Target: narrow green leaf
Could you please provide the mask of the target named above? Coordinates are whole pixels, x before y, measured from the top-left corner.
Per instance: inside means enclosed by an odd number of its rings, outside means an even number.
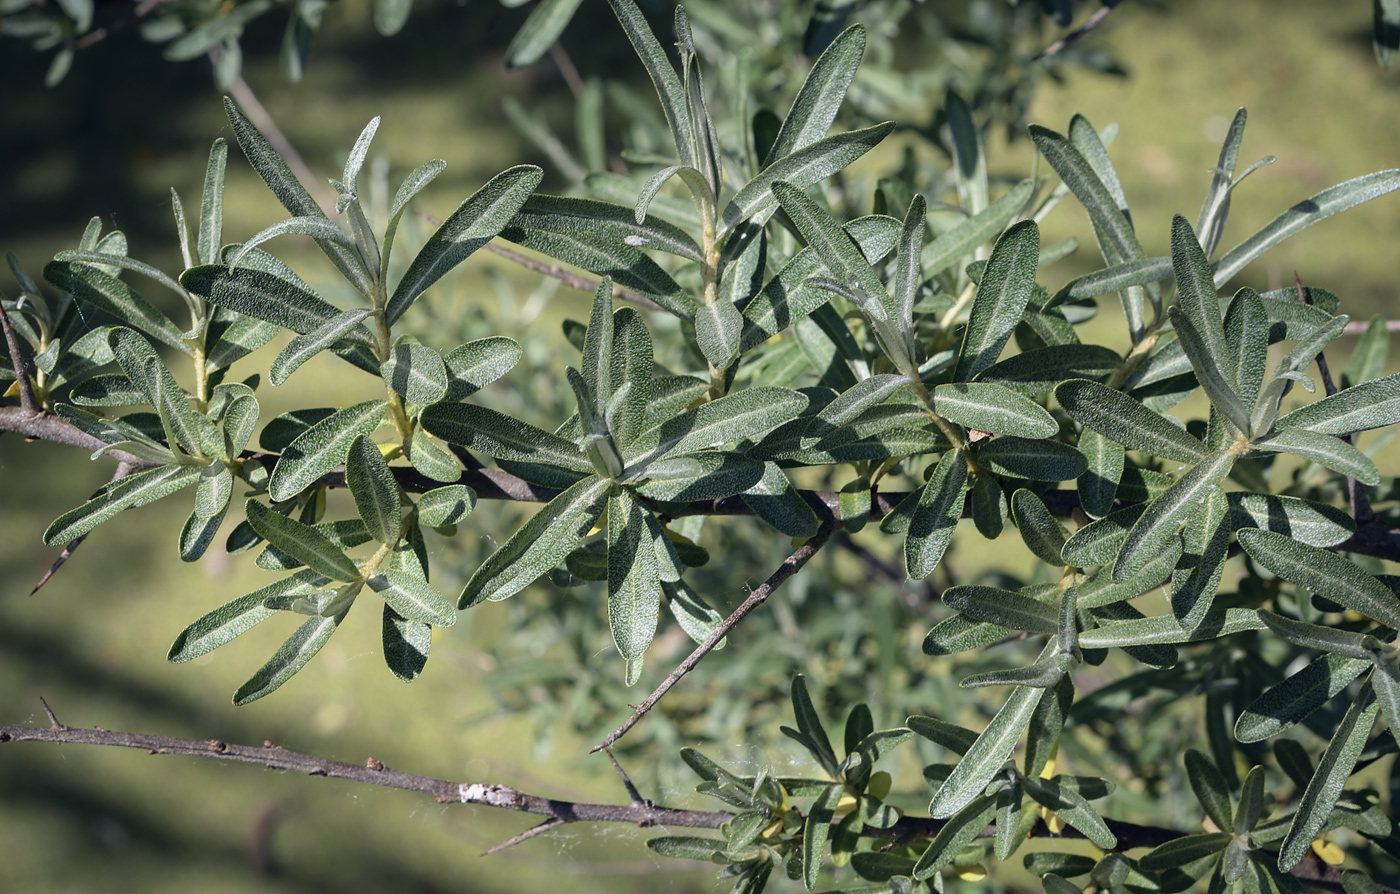
[[[934,818],[948,817],[972,804],[1008,758],[1027,726],[1045,690],[1032,687],[1018,687],[934,795],[929,810]],[[990,819],[992,800],[986,798],[988,814],[977,831]]]
[[[1095,379],[1110,373],[1122,365],[1122,360],[1116,352],[1102,346],[1077,344],[1061,344],[1035,348],[1010,357],[987,368],[977,377],[977,381],[999,384],[1029,397],[1048,393],[1065,380],[1082,378]]]
[[[948,131],[948,140],[952,153],[959,198],[963,207],[974,214],[983,210],[988,200],[986,158],[980,132],[972,117],[971,110],[966,101],[951,88],[947,94],[944,110]]]
[[[776,182],[785,182],[798,191],[819,182],[844,168],[871,150],[894,130],[894,122],[884,122],[870,127],[828,136],[776,160],[740,189],[723,209],[717,237],[721,238],[746,220],[776,208],[779,200],[772,189]]]
[[[275,610],[264,607],[264,602],[271,597],[307,595],[330,581],[307,568],[292,575],[268,586],[230,601],[193,622],[178,635],[168,652],[167,659],[173,663],[181,663],[202,656],[237,637],[263,620],[276,614]]]
[[[1123,580],[1115,581],[1112,575],[1112,568],[1106,565],[1088,579],[1075,587],[1079,608],[1094,609],[1112,605],[1135,598],[1158,587],[1171,576],[1183,553],[1183,540],[1180,536],[1170,538],[1160,553],[1147,561],[1138,572]]]
[[[1364,671],[1373,666],[1369,660],[1364,661],[1328,654],[1322,660],[1309,663],[1300,670],[1265,692],[1246,708],[1237,721],[1234,732],[1238,741],[1247,744],[1262,741],[1287,729],[1310,714],[1343,690]]]
[[[793,486],[785,473],[774,462],[765,462],[762,480],[743,493],[743,500],[759,517],[780,532],[790,537],[810,537],[816,534],[821,520]]]
[[[457,616],[454,606],[434,588],[415,575],[391,569],[385,569],[368,579],[367,583],[401,617],[440,627],[453,626]]]
[[[510,70],[531,65],[540,59],[552,44],[556,42],[573,17],[582,0],[543,0],[531,13],[512,39],[505,52],[506,65]]]
[[[1302,647],[1331,653],[1358,660],[1372,660],[1375,653],[1366,647],[1368,642],[1375,639],[1365,634],[1340,630],[1330,627],[1307,623],[1278,615],[1263,609],[1258,609],[1260,618],[1272,631],[1290,642]]]
[[[683,230],[657,217],[644,215],[639,221],[633,208],[592,199],[550,196],[537,194],[527,198],[512,222],[519,227],[598,241],[620,242],[636,248],[663,251],[698,262],[704,261],[703,253],[692,237]]]
[[[1022,438],[1012,435],[1004,435],[974,444],[974,455],[979,464],[1001,475],[1049,483],[1075,479],[1086,471],[1087,463],[1082,453],[1068,445],[1052,440]]]
[[[1086,380],[1070,380],[1059,385],[1055,390],[1056,398],[1064,409],[1078,422],[1127,447],[1179,462],[1194,463],[1202,461],[1211,455],[1207,447],[1184,430],[1125,394],[1098,383]]]
[[[651,642],[657,625],[661,592],[656,553],[650,541],[640,505],[625,489],[618,489],[608,499],[608,614],[614,642],[621,656],[629,662],[640,660]]]
[[[225,465],[216,461],[203,468],[196,492],[195,514],[200,518],[207,519],[222,515],[228,506],[233,487],[233,475]]]
[[[1035,284],[1035,273],[1039,248],[1039,231],[1034,221],[1027,220],[1014,224],[998,239],[979,285],[961,346],[953,379],[960,382],[970,381],[996,362],[1026,308]]]
[[[1001,385],[985,382],[958,382],[936,386],[934,390],[933,410],[946,419],[968,428],[995,434],[1008,434],[1028,438],[1049,438],[1059,433],[1059,426],[1051,415],[1037,403]]]
[[[63,514],[46,528],[43,539],[46,545],[58,547],[66,546],[125,509],[147,504],[199,481],[201,470],[199,466],[171,464],[127,476],[105,488],[81,506]]]
[[[1332,215],[1400,188],[1400,167],[1358,177],[1327,189],[1293,206],[1263,228],[1227,252],[1214,264],[1214,279],[1217,284],[1228,282],[1250,262],[1276,244],[1304,228]]]
[[[273,385],[280,385],[304,362],[337,342],[369,316],[370,310],[366,308],[357,308],[342,313],[307,333],[293,338],[274,360],[269,370],[269,379]]]
[[[1089,516],[1096,519],[1103,518],[1111,514],[1119,482],[1123,472],[1125,457],[1124,447],[1090,428],[1084,428],[1080,434],[1078,448],[1085,455],[1088,467],[1085,473],[1079,476],[1077,489],[1081,506]]]
[[[1134,287],[1154,284],[1173,277],[1172,260],[1169,256],[1129,260],[1114,264],[1072,280],[1060,289],[1044,307],[1049,308],[1056,307],[1068,301],[1081,300],[1124,290]]]
[[[581,480],[556,497],[538,512],[478,568],[466,585],[458,600],[459,609],[470,607],[488,599],[501,600],[515,594],[560,563],[583,539],[603,512],[610,482],[596,477]]]
[[[1205,342],[1186,314],[1175,306],[1169,309],[1169,317],[1196,376],[1212,405],[1221,415],[1236,435],[1251,432],[1252,426],[1251,416],[1237,392],[1238,387],[1234,382],[1230,356],[1222,333],[1220,349],[1223,353],[1217,354]]]
[[[1230,544],[1230,498],[1239,494],[1224,494],[1219,489],[1210,491],[1203,508],[1191,514],[1182,532],[1183,553],[1177,568],[1173,570],[1171,600],[1173,613],[1184,629],[1195,629],[1209,610],[1222,575]]]
[[[977,476],[971,488],[970,499],[971,514],[975,525],[985,539],[994,539],[1000,536],[1009,515],[1009,508],[1000,484],[994,476]]]
[[[802,862],[803,881],[809,892],[815,888],[822,863],[822,854],[826,847],[827,839],[834,816],[836,807],[844,793],[844,785],[834,784],[827,787],[822,794],[813,803],[804,822]]]
[[[1276,424],[1277,429],[1304,430],[1339,436],[1400,423],[1400,372],[1386,377],[1358,384],[1303,407],[1279,419]]]
[[[723,616],[709,605],[687,584],[681,580],[670,582],[663,580],[661,587],[668,607],[680,626],[691,639],[698,643],[705,641],[724,620]],[[724,647],[728,640],[722,639],[714,648],[718,650]]]
[[[1114,565],[1113,577],[1116,582],[1127,579],[1163,550],[1168,540],[1173,537],[1178,529],[1229,473],[1236,455],[1226,452],[1204,460],[1183,475],[1148,507],[1130,532]]]
[[[424,492],[418,499],[416,505],[419,524],[429,527],[439,527],[456,524],[466,517],[474,509],[477,499],[476,493],[470,488],[463,485],[449,485]]]
[[[470,404],[437,403],[424,410],[420,417],[420,423],[425,430],[446,441],[496,457],[526,462],[550,464],[589,475],[594,471],[576,444],[493,410]]]
[[[699,500],[715,500],[745,492],[760,481],[763,475],[764,463],[736,453],[703,452],[688,456],[670,457],[629,467],[622,481],[631,485],[638,494],[654,500],[685,502]]]
[[[609,0],[614,12],[647,71],[657,91],[681,164],[695,165],[696,140],[691,121],[686,90],[664,51],[639,8],[630,0]]]
[[[1124,216],[1118,203],[1083,154],[1062,135],[1038,125],[1030,125],[1029,132],[1033,142],[1085,208],[1091,219],[1123,261],[1142,260],[1144,254],[1130,223]]]
[[[507,226],[543,177],[542,169],[531,165],[519,165],[501,172],[460,205],[434,233],[416,256],[399,282],[386,308],[386,319],[391,324],[401,316],[418,296],[454,267],[458,265]]]
[[[274,469],[268,487],[272,500],[280,502],[291,499],[344,461],[351,444],[357,436],[370,434],[384,422],[384,401],[366,401],[337,411],[306,429],[286,446]]]
[[[227,142],[222,138],[217,138],[211,147],[204,180],[197,248],[197,258],[200,264],[212,264],[217,262],[222,244],[222,229],[224,182],[227,160]]]
[[[943,592],[944,603],[971,618],[1014,630],[1022,630],[1038,634],[1053,635],[1059,631],[1059,615],[1054,607],[1014,592],[981,585],[965,585],[949,588]]]
[[[920,267],[925,278],[935,276],[951,268],[961,273],[960,262],[970,258],[977,248],[1002,234],[1008,225],[1025,207],[1032,194],[1034,183],[1029,179],[1018,182],[1013,188],[983,209],[940,235],[920,251]]]
[[[182,274],[180,283],[191,292],[218,306],[304,334],[309,333],[339,317],[343,312],[322,299],[304,285],[260,270],[244,267],[234,271],[221,265],[194,267]],[[369,333],[365,330],[364,337],[368,340]]]
[[[1361,483],[1371,487],[1380,483],[1380,474],[1371,459],[1354,447],[1337,437],[1306,429],[1285,429],[1251,442],[1251,447],[1272,452],[1285,452],[1304,457],[1338,473],[1357,479]]]
[[[712,303],[697,307],[694,320],[696,341],[703,355],[713,368],[724,369],[738,356],[740,349],[740,339],[743,327],[743,319],[738,309],[730,302],[721,298]]]
[[[782,423],[798,416],[807,406],[808,398],[801,393],[780,388],[756,387],[733,392],[726,396],[686,411],[641,434],[627,449],[628,464],[643,456],[662,458],[690,453],[749,438],[757,438]]]
[[[1215,832],[1190,835],[1170,841],[1157,847],[1138,861],[1141,868],[1150,871],[1158,871],[1174,869],[1224,851],[1233,838],[1231,832]]]
[[[1348,385],[1356,385],[1381,377],[1389,359],[1389,338],[1384,317],[1375,314],[1371,319],[1355,347],[1349,360],[1344,378]]]
[[[1231,370],[1230,353],[1226,343],[1215,283],[1211,278],[1209,263],[1195,233],[1184,217],[1179,214],[1173,217],[1171,232],[1171,243],[1173,267],[1177,283],[1179,307],[1198,336],[1203,355],[1220,371]],[[1232,392],[1239,385],[1232,376],[1227,376],[1224,383]],[[1193,356],[1193,364],[1200,368]]]
[[[838,763],[826,732],[809,694],[803,674],[794,674],[791,685],[790,693],[798,732],[806,740],[805,744],[817,760],[832,778],[839,778]]]
[[[827,47],[813,65],[769,149],[760,167],[766,169],[776,161],[821,139],[828,131],[855,75],[865,48],[866,38],[864,25],[855,24],[844,30]]]
[[[390,258],[398,227],[410,201],[446,168],[446,162],[440,159],[434,159],[420,165],[404,179],[395,194],[390,211],[390,217],[385,229],[381,251],[379,277],[381,282],[387,282]]]
[[[260,669],[234,693],[233,701],[236,706],[242,706],[269,694],[277,689],[306,665],[324,645],[337,628],[345,613],[343,610],[340,614],[329,617],[312,617],[302,624],[294,634],[287,639],[267,663]]]
[[[415,470],[434,481],[448,483],[456,481],[461,476],[461,468],[456,458],[449,452],[440,447],[422,429],[415,429],[408,443],[404,445],[406,456]]]
[[[1147,503],[1138,503],[1124,507],[1092,522],[1076,531],[1066,542],[1061,552],[1061,558],[1070,564],[1080,567],[1109,564],[1116,558],[1128,533],[1147,508]]]
[[[321,575],[334,580],[355,581],[360,579],[360,573],[354,562],[322,534],[309,526],[280,514],[251,498],[245,505],[249,523],[257,534],[267,540],[271,545],[293,557]]]
[[[1098,847],[1108,850],[1116,848],[1118,840],[1085,797],[1071,787],[1061,784],[1062,777],[1047,779],[1026,776],[1021,779],[1026,793],[1037,802],[1049,809],[1058,817],[1081,832]]]
[[[1332,547],[1347,540],[1355,531],[1355,524],[1346,512],[1330,505],[1285,495],[1233,492],[1228,494],[1231,528],[1255,527],[1283,534],[1298,542],[1317,547]]]
[[[906,719],[905,725],[917,734],[960,755],[964,755],[974,744],[979,736],[973,731],[937,718],[916,715]]]
[[[523,353],[519,344],[512,339],[504,336],[491,336],[472,341],[459,346],[443,357],[448,376],[447,392],[442,399],[446,401],[459,401],[469,396],[502,376],[517,364]]]
[[[910,520],[904,551],[907,572],[912,579],[922,579],[931,574],[947,549],[962,513],[967,472],[966,458],[961,450],[947,450],[942,456],[921,492],[918,504]]]
[[[1064,530],[1049,512],[1044,503],[1034,492],[1022,487],[1014,493],[1011,502],[1011,511],[1023,539],[1033,554],[1042,561],[1054,566],[1061,566],[1065,564],[1061,554],[1066,542]]]
[[[229,263],[231,273],[238,266],[241,260],[250,252],[267,241],[282,235],[297,235],[308,236],[341,246],[348,251],[356,252],[355,269],[356,277],[351,281],[363,291],[370,281],[370,276],[358,254],[358,249],[354,238],[339,225],[318,213],[310,216],[296,216],[273,224],[249,238],[233,255]]]
[[[182,331],[164,314],[128,285],[114,276],[87,263],[55,260],[44,266],[44,278],[54,286],[73,295],[76,300],[93,306],[187,354],[192,354],[192,348],[185,341]]]
[[[1278,867],[1288,873],[1301,861],[1329,818],[1364,748],[1380,706],[1369,687],[1365,687],[1359,697],[1352,702],[1322,756],[1316,772],[1300,799],[1295,815],[1280,849]]]
[[[1079,644],[1085,649],[1139,646],[1164,645],[1211,640],[1243,631],[1264,629],[1255,611],[1244,609],[1228,609],[1207,614],[1193,630],[1183,630],[1173,616],[1138,617],[1128,620],[1112,622],[1093,630],[1082,632]]]
[[[400,615],[386,601],[382,617],[382,646],[386,663],[393,674],[403,682],[411,682],[419,676],[426,664],[432,640],[432,627],[428,623],[407,619]]]
[[[1400,627],[1400,597],[1388,587],[1347,559],[1327,550],[1297,542],[1283,534],[1244,527],[1237,532],[1239,543],[1249,556],[1275,574],[1299,586],[1394,628]]]
[[[402,533],[402,491],[384,459],[379,447],[367,435],[360,435],[351,442],[346,460],[346,482],[353,496],[358,512],[371,536],[382,543],[393,544],[398,542]],[[416,617],[411,614],[399,611],[407,617]]]
[[[1228,830],[1233,828],[1234,820],[1229,786],[1220,771],[1207,755],[1195,749],[1188,749],[1185,756],[1187,778],[1198,801],[1218,830]]]

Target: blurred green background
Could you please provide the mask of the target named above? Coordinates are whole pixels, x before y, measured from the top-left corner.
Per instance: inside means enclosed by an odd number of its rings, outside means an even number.
[[[40,695],[70,724],[249,743],[264,741],[353,763],[372,756],[397,769],[469,781],[495,781],[558,798],[618,801],[624,796],[608,765],[585,755],[590,742],[563,728],[542,748],[530,720],[497,712],[483,686],[495,666],[479,645],[500,634],[510,615],[495,605],[468,614],[438,638],[424,678],[405,688],[382,668],[377,617],[357,617],[298,678],[271,698],[235,711],[227,696],[273,649],[284,629],[261,629],[187,666],[169,665],[164,649],[189,621],[225,600],[269,582],[266,574],[215,549],[194,567],[180,564],[171,551],[188,502],[177,497],[100,528],[38,596],[26,595],[55,557],[38,539],[46,524],[106,480],[111,464],[7,435],[0,447],[0,723],[43,724]],[[233,765],[88,748],[18,744],[0,748],[0,886],[14,891],[356,891],[713,890],[711,870],[656,858],[641,845],[649,830],[567,828],[485,860],[476,854],[533,823],[529,818],[430,803],[421,797]],[[1172,212],[1195,218],[1226,126],[1238,106],[1251,112],[1240,167],[1267,153],[1279,158],[1236,191],[1225,249],[1298,200],[1345,179],[1400,164],[1400,73],[1381,71],[1371,51],[1369,3],[1181,0],[1167,10],[1126,2],[1086,41],[1110,47],[1128,67],[1127,79],[1080,73],[1037,93],[1030,118],[1063,132],[1074,112],[1121,129],[1112,149],[1146,251],[1165,255]],[[372,32],[366,0],[346,0],[329,9],[304,82],[290,85],[276,71],[281,20],[257,24],[244,39],[246,79],[315,172],[333,176],[365,120],[385,116],[372,156],[388,161],[391,182],[429,157],[450,163],[418,205],[440,219],[497,170],[526,159],[546,165],[546,192],[565,183],[503,118],[499,99],[510,94],[569,129],[573,102],[553,64],[506,73],[500,54],[527,12],[490,3],[419,3],[403,32],[387,40]],[[90,216],[127,233],[135,257],[177,268],[169,187],[195,205],[210,140],[231,134],[205,63],[163,63],[156,48],[124,37],[94,45],[56,89],[41,86],[46,62],[9,41],[0,47],[0,242],[35,275],[55,252],[74,244]],[[422,309],[429,344],[446,348],[484,329],[514,335],[527,345],[527,362],[508,379],[530,399],[527,370],[561,366],[568,351],[556,320],[586,315],[587,295],[539,288],[539,279],[479,254]],[[1269,253],[1234,283],[1276,288],[1300,277],[1338,293],[1354,319],[1395,311],[1400,205],[1392,196],[1320,225]],[[640,79],[641,69],[602,3],[588,2],[563,42],[580,71]],[[284,388],[260,390],[264,420],[290,407],[363,400],[365,383],[322,357]],[[286,215],[233,148],[225,240],[240,240]],[[1079,234],[1083,248],[1041,280],[1052,287],[1099,265],[1083,211],[1068,201],[1050,219],[1045,241]],[[1032,145],[996,134],[992,171],[1026,177],[1035,159]],[[726,756],[784,763],[794,755],[781,741],[733,742]],[[325,260],[289,242],[273,246],[312,282],[328,282]],[[663,637],[639,689],[655,684],[685,647]],[[642,764],[643,793],[674,803],[687,797],[673,778],[657,782]],[[898,163],[899,137],[861,164],[867,174]],[[770,567],[734,570],[721,604],[743,598],[736,576],[757,583]],[[599,673],[621,676],[616,656],[601,654]],[[931,107],[903,111],[916,125],[932,118]],[[451,558],[480,553],[483,543],[451,548]],[[904,644],[909,662],[930,664],[914,644]],[[963,574],[996,558],[972,555]],[[545,308],[526,338],[517,330]],[[708,661],[737,661],[733,648]]]

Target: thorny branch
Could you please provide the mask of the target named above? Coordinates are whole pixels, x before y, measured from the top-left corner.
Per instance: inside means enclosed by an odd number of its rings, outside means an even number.
[[[6,310],[0,303],[0,324],[3,328],[3,333],[7,351],[15,376],[23,413],[31,416],[36,415],[42,410],[36,399],[20,349]]]
[[[713,631],[687,658],[683,660],[643,702],[635,707],[632,715],[600,744],[593,748],[592,752],[608,748],[635,725],[661,698],[723,640],[743,618],[764,602],[785,581],[803,567],[830,538],[839,523],[829,515],[823,522],[817,533],[794,551],[762,585],[750,593],[743,603]]]
[[[735,817],[732,812],[694,810],[666,807],[635,797],[626,805],[586,804],[536,796],[501,784],[457,782],[393,770],[371,756],[362,766],[291,751],[266,740],[261,747],[234,744],[215,739],[199,740],[70,727],[60,723],[45,703],[49,727],[0,726],[0,743],[31,741],[144,749],[149,754],[183,755],[231,761],[425,794],[442,803],[478,805],[542,816],[546,821],[486,851],[490,853],[569,823],[625,823],[643,827],[669,827],[717,829]],[[1158,846],[1187,834],[1176,830],[1106,819],[1121,851]],[[866,826],[861,836],[887,838],[906,842],[933,838],[946,823],[932,818],[902,816],[893,826],[881,829]],[[1294,877],[1330,891],[1343,892],[1340,870],[1310,856],[1293,869]],[[1083,835],[1071,827],[1052,834],[1041,822],[1031,834],[1038,838],[1082,839]],[[983,830],[978,837],[991,837],[996,833],[994,824]],[[1400,894],[1398,889],[1382,886],[1380,894]]]

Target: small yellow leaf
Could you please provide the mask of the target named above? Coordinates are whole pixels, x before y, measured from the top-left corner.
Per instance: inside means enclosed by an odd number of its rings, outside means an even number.
[[[1040,778],[1045,779],[1049,779],[1054,776],[1058,755],[1058,743],[1052,751],[1051,755],[1044,768],[1040,774]]]
[[[834,818],[840,818],[852,812],[858,806],[858,800],[856,796],[849,791],[845,791],[835,807],[834,814]]]
[[[765,839],[769,839],[781,832],[783,825],[782,819],[777,819],[762,831],[761,837]]]
[[[790,539],[790,544],[793,549],[798,548],[806,544],[810,538],[806,537],[794,537]]]
[[[4,393],[3,396],[9,398],[14,398],[19,396],[18,380],[17,379],[11,383],[11,384]]]
[[[1312,842],[1311,849],[1321,860],[1330,865],[1335,866],[1341,865],[1345,859],[1345,853],[1337,844],[1325,838],[1317,838]]]
[[[958,877],[963,880],[973,882],[978,882],[984,880],[987,875],[987,868],[982,864],[976,864],[972,866],[956,866],[955,870]]]
[[[892,779],[889,773],[884,771],[880,771],[872,775],[868,788],[868,791],[871,796],[879,800],[883,800],[889,793],[892,786]]]

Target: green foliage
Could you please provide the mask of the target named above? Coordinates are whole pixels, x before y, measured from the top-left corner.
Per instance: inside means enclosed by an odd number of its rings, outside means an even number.
[[[1177,835],[1138,857],[1030,853],[1025,864],[1051,892],[1130,889],[1293,890],[1294,871],[1318,837],[1346,825],[1363,865],[1394,871],[1392,824],[1352,776],[1394,748],[1400,713],[1400,588],[1375,559],[1394,559],[1395,479],[1373,459],[1383,440],[1357,436],[1400,424],[1400,375],[1388,375],[1384,321],[1368,324],[1337,391],[1324,358],[1350,321],[1326,291],[1219,292],[1264,250],[1320,219],[1400,188],[1400,170],[1380,171],[1319,192],[1218,256],[1232,197],[1245,112],[1233,118],[1198,219],[1142,222],[1170,239],[1171,257],[1148,257],[1106,147],[1110,138],[1077,115],[1063,134],[1032,124],[1029,138],[1062,183],[1052,191],[1034,169],[992,177],[983,138],[1008,96],[945,93],[938,121],[948,170],[932,185],[916,171],[883,169],[866,207],[850,166],[888,164],[879,146],[898,128],[850,98],[872,29],[845,21],[853,4],[823,3],[803,20],[800,41],[815,59],[781,120],[743,90],[731,121],[702,80],[702,44],[744,13],[674,10],[674,57],[632,0],[610,3],[662,107],[635,117],[628,176],[582,171],[570,196],[539,195],[540,168],[510,166],[461,203],[409,260],[390,263],[402,219],[444,162],[426,161],[406,177],[385,214],[361,199],[360,177],[380,120],[371,120],[349,150],[330,218],[269,141],[229,99],[224,106],[243,155],[291,216],[239,243],[223,244],[224,141],[212,146],[194,242],[177,195],[173,201],[184,267],[173,274],[129,257],[125,238],[93,221],[79,244],[43,267],[48,293],[10,260],[23,297],[3,304],[31,362],[18,369],[40,410],[124,464],[117,478],[48,526],[44,543],[66,547],[126,510],[196,488],[177,552],[191,562],[210,547],[240,489],[245,519],[227,535],[230,554],[266,544],[254,562],[281,577],[194,620],[169,649],[170,662],[191,661],[280,613],[306,618],[233,696],[239,706],[271,694],[311,661],[366,593],[380,596],[385,663],[405,682],[424,672],[433,630],[486,602],[550,598],[551,644],[585,655],[610,636],[627,687],[643,679],[668,607],[682,634],[702,644],[733,629],[699,593],[738,586],[761,548],[744,543],[736,561],[710,562],[717,527],[826,541],[866,531],[868,568],[948,582],[922,647],[928,657],[969,652],[960,688],[1012,687],[977,697],[979,733],[961,713],[925,717],[936,682],[870,707],[851,698],[839,753],[801,673],[790,677],[795,727],[780,730],[810,753],[821,778],[734,774],[690,747],[680,757],[733,813],[718,837],[662,836],[648,843],[658,854],[716,862],[739,891],[761,891],[776,869],[815,890],[827,861],[883,891],[933,890],[985,860],[1010,861],[1041,821],[1055,835],[1068,825],[1105,852],[1138,847],[1092,803],[1178,759],[1107,733],[1132,702],[1147,734],[1181,717],[1171,703],[1198,694],[1209,751],[1186,750],[1183,766],[1208,831]],[[493,406],[489,388],[522,361],[525,333],[482,335],[446,349],[418,322],[425,294],[497,236],[598,277],[587,323],[566,323],[574,358],[533,413]],[[258,426],[260,374],[229,381],[229,368],[288,329],[290,336],[267,370],[274,388],[326,351],[360,371],[361,399],[342,407],[300,408]],[[165,37],[171,59],[213,52],[218,72],[236,77],[238,34],[272,5],[250,2],[215,11],[173,4]],[[903,656],[889,605],[849,610],[885,628],[877,655],[854,645],[837,610],[801,605],[812,642],[842,651],[835,676],[891,675]],[[1041,284],[1064,247],[1042,246],[1039,222],[1069,193],[1087,210],[1104,266],[1052,290]],[[544,505],[471,566],[430,567],[424,529],[448,539],[507,499]],[[990,572],[960,583],[948,567],[965,514],[986,541],[1015,526],[1037,570]],[[580,3],[544,0],[505,51],[510,65],[530,65],[558,39]],[[265,250],[284,235],[310,237],[345,280],[333,299]],[[284,67],[299,74],[321,6],[295,4]],[[1128,340],[1103,345],[1093,298],[1118,293]],[[173,294],[190,319],[184,327],[127,281],[135,275]],[[1088,737],[1104,749],[1090,777],[1054,772],[1060,745],[1083,767]],[[410,2],[375,2],[372,20],[384,35],[405,27]],[[733,658],[741,684],[772,674],[772,654]],[[1377,54],[1389,60],[1394,9],[1377,2]],[[1314,760],[1284,733],[1300,722],[1327,743]],[[930,827],[899,826],[931,785]],[[326,520],[329,489],[345,487],[344,517]],[[1300,791],[1275,801],[1276,765]],[[557,672],[546,687],[596,694]],[[1315,394],[1314,363],[1326,396],[1301,404],[1293,386]],[[92,9],[64,3],[83,33]],[[874,717],[898,714],[906,725],[877,730]],[[785,678],[798,659],[773,646]],[[909,11],[875,3],[894,25]],[[936,746],[958,760],[922,763]]]

